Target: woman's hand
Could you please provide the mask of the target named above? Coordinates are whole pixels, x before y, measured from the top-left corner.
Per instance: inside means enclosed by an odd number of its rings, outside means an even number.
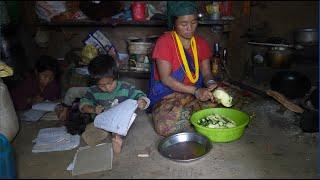
[[[213,84],[208,85],[208,89],[210,89],[210,91],[211,91],[217,88],[219,86],[215,83]]]
[[[201,101],[205,101],[210,100],[213,102],[214,102],[214,97],[211,91],[217,87],[217,85],[215,84],[210,85],[208,88],[202,88],[196,89],[195,93],[195,97]]]
[[[142,110],[144,109],[147,104],[147,103],[144,99],[140,99],[136,102],[138,103],[138,108]]]

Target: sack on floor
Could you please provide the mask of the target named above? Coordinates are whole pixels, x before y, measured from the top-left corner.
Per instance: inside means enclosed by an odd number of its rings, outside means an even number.
[[[67,132],[73,135],[77,134],[81,135],[85,130],[86,129],[86,125],[94,121],[93,120],[93,119],[89,113],[84,113],[80,112],[79,107],[80,100],[78,97],[73,103],[69,111],[67,120],[65,125],[67,129]]]

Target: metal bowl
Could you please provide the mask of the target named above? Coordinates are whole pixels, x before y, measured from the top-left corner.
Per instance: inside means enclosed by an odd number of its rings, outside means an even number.
[[[188,162],[193,161],[199,159],[203,157],[211,150],[212,146],[212,145],[209,139],[197,133],[193,132],[185,132],[181,133],[175,134],[164,139],[160,142],[158,146],[158,150],[162,156],[163,156],[171,160],[181,162]]]

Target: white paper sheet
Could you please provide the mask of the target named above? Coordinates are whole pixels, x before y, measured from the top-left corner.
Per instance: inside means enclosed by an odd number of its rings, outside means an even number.
[[[81,75],[90,75],[89,70],[88,72],[88,68],[86,65],[85,67],[81,67],[75,68],[75,72]]]
[[[27,111],[22,114],[21,119],[21,120],[35,122],[37,121],[47,113],[47,111],[44,111],[31,109]]]
[[[54,111],[55,108],[59,103],[50,102],[46,101],[47,102],[43,102],[36,104],[35,103],[32,107],[33,110],[50,111]]]
[[[69,150],[74,148],[78,146],[80,142],[80,136],[78,135],[72,135],[68,133],[67,132],[66,127],[62,126],[63,127],[41,129],[38,134],[37,138],[33,140],[34,145],[32,151],[34,153],[44,152],[59,151]]]
[[[45,112],[47,113],[43,115],[40,119],[42,122],[42,120],[47,121],[58,121],[59,120],[56,113],[54,112]]]
[[[136,115],[135,110],[137,109],[138,105],[136,100],[129,99],[117,105],[98,115],[96,117],[94,121],[94,125],[95,127],[103,129],[109,132],[113,132],[121,135],[126,136],[126,135],[128,131],[135,119]]]

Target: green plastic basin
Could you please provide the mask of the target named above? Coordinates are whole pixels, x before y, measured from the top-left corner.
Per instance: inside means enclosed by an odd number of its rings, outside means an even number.
[[[194,125],[196,131],[201,134],[205,136],[213,142],[228,142],[233,141],[238,139],[243,135],[245,127],[249,123],[250,117],[245,113],[235,109],[229,108],[208,108],[210,109],[206,109],[198,111],[192,114],[191,118],[190,119],[192,125]],[[208,116],[208,115],[217,114],[228,118],[232,120],[236,123],[236,127],[230,128],[209,128],[199,125],[198,122],[199,120]]]

